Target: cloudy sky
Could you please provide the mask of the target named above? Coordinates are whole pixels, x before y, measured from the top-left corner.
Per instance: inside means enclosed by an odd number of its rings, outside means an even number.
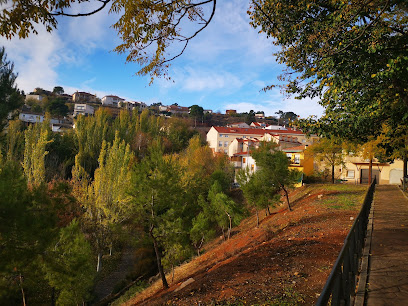
[[[134,75],[141,67],[132,63],[125,64],[125,55],[119,55],[112,50],[120,43],[115,31],[110,27],[118,17],[106,10],[89,17],[60,19],[58,29],[50,34],[40,27],[37,35],[32,35],[26,40],[15,39],[9,40],[0,37],[0,45],[6,46],[7,58],[15,63],[15,70],[18,74],[18,87],[28,93],[37,87],[52,90],[54,86],[62,86],[69,95],[76,91],[86,91],[96,94],[100,98],[108,94],[114,94],[129,100],[143,101],[148,104],[161,101],[165,106],[174,103],[184,106],[200,105],[207,109],[224,112],[228,109],[235,109],[240,112],[252,110],[263,111],[268,115],[273,115],[277,110],[292,111],[303,117],[314,115],[320,116],[324,110],[315,101],[307,100],[300,101],[283,96],[278,89],[266,92],[260,91],[264,86],[278,83],[277,76],[282,73],[285,67],[277,63],[273,54],[275,49],[270,40],[256,30],[250,27],[247,12],[249,2],[240,0],[225,0],[219,1],[213,22],[191,42],[184,54],[172,63],[170,74],[174,82],[158,79],[149,87],[150,77],[141,77]]]

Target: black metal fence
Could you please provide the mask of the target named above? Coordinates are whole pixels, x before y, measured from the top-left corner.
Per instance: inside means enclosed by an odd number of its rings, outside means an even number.
[[[374,193],[376,180],[374,179],[367,192],[361,210],[345,240],[344,244],[321,294],[316,304],[317,305],[349,305],[355,293],[356,283],[356,276],[358,272],[360,257],[361,259],[369,216]]]

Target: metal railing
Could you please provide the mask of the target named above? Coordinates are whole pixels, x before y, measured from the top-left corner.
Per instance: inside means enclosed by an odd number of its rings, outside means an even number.
[[[344,244],[325,285],[316,304],[317,305],[350,305],[352,298],[355,294],[356,284],[356,277],[358,272],[360,259],[362,254],[369,216],[374,193],[376,180],[374,178],[366,194],[361,210],[345,240]]]

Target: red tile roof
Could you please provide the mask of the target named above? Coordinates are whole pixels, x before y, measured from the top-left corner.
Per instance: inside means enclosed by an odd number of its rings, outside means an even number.
[[[303,145],[299,146],[297,146],[283,149],[282,151],[288,152],[301,151],[305,150],[306,147]]]
[[[247,152],[237,152],[239,153],[235,153],[234,156],[244,156],[251,155]]]
[[[267,130],[252,128],[237,128],[221,127],[217,127],[213,126],[219,133],[224,134],[228,134],[257,135],[262,135],[262,136],[267,133],[268,134],[275,135],[288,134],[299,135],[303,135],[302,131],[298,130],[289,129],[285,130]]]

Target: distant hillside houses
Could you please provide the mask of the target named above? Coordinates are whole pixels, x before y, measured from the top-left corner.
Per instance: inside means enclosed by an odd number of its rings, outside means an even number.
[[[309,175],[313,173],[314,169],[313,160],[310,156],[305,156],[304,152],[306,147],[319,139],[317,136],[306,136],[303,132],[298,129],[281,127],[274,129],[265,129],[270,126],[261,127],[256,124],[251,124],[251,126],[256,125],[257,127],[250,127],[245,123],[232,124],[228,127],[212,126],[207,135],[207,142],[209,146],[215,154],[224,153],[228,156],[236,171],[243,169],[247,169],[253,173],[257,170],[255,161],[250,154],[251,150],[258,148],[261,142],[272,142],[276,143],[279,149],[285,152],[291,162],[291,167]]]

